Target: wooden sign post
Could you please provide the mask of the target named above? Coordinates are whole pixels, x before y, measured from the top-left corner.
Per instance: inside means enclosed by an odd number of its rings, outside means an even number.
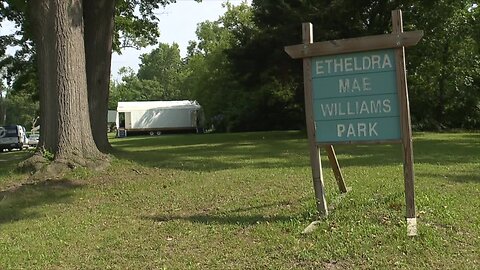
[[[405,65],[404,47],[416,45],[423,35],[423,31],[403,32],[402,14],[400,10],[392,11],[393,32],[389,34],[313,43],[312,23],[303,23],[303,44],[284,47],[285,51],[294,59],[303,58],[306,121],[310,152],[310,157],[317,209],[322,216],[328,216],[323,180],[319,147],[325,147],[341,193],[347,191],[333,147],[334,144],[385,143],[401,143],[403,148],[407,228],[408,235],[417,235],[414,193],[414,182],[412,136]]]

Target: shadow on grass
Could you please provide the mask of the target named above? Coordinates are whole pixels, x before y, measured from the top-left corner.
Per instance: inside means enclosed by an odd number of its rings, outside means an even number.
[[[306,145],[306,141],[300,132],[260,132],[254,133],[207,134],[203,135],[171,135],[156,137],[140,137],[118,140],[112,143],[116,150],[114,154],[117,158],[122,159],[132,160],[146,166],[179,169],[189,171],[214,171],[238,168],[279,168],[308,166],[308,149]]]
[[[19,162],[20,162],[32,155],[32,151],[13,151],[11,152],[0,152],[0,179],[1,179],[9,174],[9,173],[15,169]]]
[[[190,215],[164,215],[142,216],[142,219],[151,220],[155,222],[165,222],[177,220],[185,220],[194,223],[211,224],[252,225],[262,223],[287,222],[292,220],[293,216],[275,215],[247,214],[252,211],[274,207],[285,206],[291,205],[293,201],[282,201],[273,203],[254,206],[243,207],[227,211],[215,213],[207,213],[207,212]]]
[[[460,172],[438,173],[417,173],[417,175],[422,177],[436,179],[445,179],[459,183],[476,182],[480,183],[480,164],[479,167],[477,171]]]
[[[118,158],[132,160],[147,166],[178,169],[190,171],[213,171],[240,168],[284,168],[309,167],[309,160],[306,136],[300,132],[259,132],[251,133],[210,134],[202,135],[175,135],[155,137],[136,137],[117,140],[112,143],[117,150],[115,154]],[[435,165],[449,165],[461,163],[471,163],[480,162],[480,133],[453,133],[449,134],[419,133],[414,135],[414,157],[415,163],[425,163]],[[375,167],[390,165],[401,165],[403,161],[401,144],[392,145],[339,145],[335,146],[339,162],[342,167],[354,166]],[[322,150],[322,156],[326,157],[326,153]],[[324,163],[325,167],[329,163]]]
[[[462,163],[480,163],[480,134],[454,134],[429,134],[430,136],[424,134],[414,135],[413,151],[415,163],[423,163],[435,165],[450,165]],[[402,146],[399,144],[391,145],[342,145],[334,146],[339,159],[340,165],[349,166],[381,166],[397,164],[403,164]]]
[[[21,220],[37,218],[41,217],[41,214],[35,208],[43,205],[58,204],[56,203],[68,202],[73,194],[73,190],[82,187],[83,185],[67,180],[49,180],[45,181],[25,184],[13,187],[9,189],[0,192],[0,225]]]
[[[187,216],[173,215],[168,215],[150,216],[143,217],[144,219],[151,220],[155,222],[165,222],[177,220],[182,220],[187,221],[193,223],[199,223],[209,225],[214,224],[225,225],[238,225],[245,226],[258,224],[262,223],[266,223],[287,222],[292,220],[292,216],[266,216],[258,214],[254,215],[236,215],[228,214],[224,215],[206,214],[195,214]]]

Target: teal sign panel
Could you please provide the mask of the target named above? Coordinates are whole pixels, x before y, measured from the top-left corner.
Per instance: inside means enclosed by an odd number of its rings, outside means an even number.
[[[395,71],[385,71],[387,72],[373,73],[367,75],[363,74],[347,76],[341,76],[321,77],[313,79],[313,99],[320,99],[338,97],[342,97],[365,96],[371,94],[397,94],[396,89],[396,75]]]
[[[326,143],[399,140],[401,136],[400,125],[400,113],[397,92],[394,49],[390,49],[319,57],[312,58],[313,112],[316,130],[316,143]]]
[[[342,142],[369,141],[395,139],[399,139],[398,135],[400,134],[400,119],[397,115],[396,117],[375,118],[367,119],[353,119],[329,121],[316,121],[316,136],[317,142],[338,142],[340,137]]]

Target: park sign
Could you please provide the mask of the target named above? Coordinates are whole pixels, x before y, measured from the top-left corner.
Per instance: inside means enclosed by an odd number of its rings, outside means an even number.
[[[395,72],[395,57],[393,49],[335,55],[324,56],[312,58],[313,110],[314,121],[316,126],[315,135],[317,143],[325,143],[329,144],[374,141],[399,141],[401,137],[400,124],[400,115]]]
[[[382,143],[401,143],[403,151],[404,177],[407,225],[407,235],[417,235],[414,193],[413,148],[405,64],[405,47],[416,45],[423,35],[423,31],[403,32],[402,12],[395,9],[392,13],[392,33],[348,39],[313,42],[313,27],[311,23],[302,24],[303,43],[285,47],[285,51],[294,59],[303,59],[306,125],[310,149],[310,158],[317,209],[322,216],[328,216],[328,209],[326,203],[320,155],[320,146],[325,148],[341,193],[348,192],[333,146],[335,144]]]

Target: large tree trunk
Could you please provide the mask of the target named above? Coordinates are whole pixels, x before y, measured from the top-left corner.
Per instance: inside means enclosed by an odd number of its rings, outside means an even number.
[[[56,159],[68,161],[90,157],[96,157],[100,156],[93,139],[90,123],[88,105],[84,39],[83,9],[81,0],[52,0],[56,3],[57,10],[55,18],[55,30],[57,74],[56,83],[56,87],[58,90],[58,103],[59,109],[57,117],[58,119],[58,148],[56,154]]]
[[[36,29],[35,40],[37,48],[38,66],[40,82],[41,128],[41,146],[49,152],[54,154],[54,161],[50,167],[55,167],[95,166],[97,160],[103,157],[94,142],[91,129],[88,106],[86,68],[85,61],[84,32],[82,0],[37,0],[28,2],[31,6],[31,14]],[[58,171],[53,169],[52,173]]]
[[[40,140],[37,149],[54,153],[57,151],[57,146],[58,138],[56,133],[57,129],[56,113],[58,110],[56,99],[58,95],[55,85],[55,78],[56,66],[54,55],[55,55],[54,36],[54,10],[51,3],[45,0],[29,1],[29,5],[28,14],[31,19],[33,34],[36,46],[36,59],[38,67],[40,110]]]
[[[111,68],[112,42],[114,26],[115,4],[115,0],[84,0],[85,41],[86,63],[88,90],[88,96],[91,126],[94,140],[99,150],[105,153],[112,149],[107,137],[107,122],[108,108],[109,88]]]

